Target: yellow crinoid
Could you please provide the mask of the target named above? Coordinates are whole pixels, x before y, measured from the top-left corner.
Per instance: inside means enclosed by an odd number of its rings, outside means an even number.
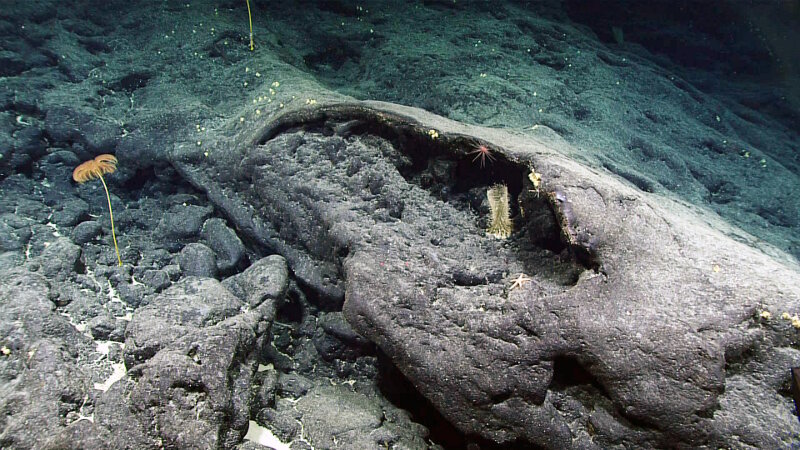
[[[109,192],[105,181],[103,175],[112,173],[116,170],[118,161],[115,156],[108,154],[101,154],[90,160],[85,161],[75,168],[73,172],[73,178],[76,182],[81,183],[97,178],[101,179],[107,198],[111,223],[112,235],[119,266],[122,266],[116,238],[113,217]]]

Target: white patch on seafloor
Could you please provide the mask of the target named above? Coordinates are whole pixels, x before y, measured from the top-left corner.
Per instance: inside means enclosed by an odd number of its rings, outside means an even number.
[[[103,383],[94,383],[94,388],[101,391],[105,392],[117,381],[121,379],[125,376],[126,372],[124,363],[116,363],[111,365],[114,371]]]
[[[47,226],[54,230],[52,233],[52,235],[56,237],[60,237],[61,235],[56,224],[51,222],[49,222],[45,225]]]
[[[254,421],[251,420],[246,434],[244,439],[263,445],[270,447],[276,450],[291,450],[290,445],[282,442],[268,429],[259,425]]]

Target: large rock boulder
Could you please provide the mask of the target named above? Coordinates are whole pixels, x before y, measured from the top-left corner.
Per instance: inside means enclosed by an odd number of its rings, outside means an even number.
[[[231,218],[237,228],[265,247],[278,249],[300,280],[334,305],[343,302],[344,315],[355,330],[376,343],[434,406],[464,433],[480,435],[498,443],[527,442],[549,448],[592,446],[728,446],[743,439],[756,447],[779,447],[800,429],[787,393],[789,366],[800,365],[800,353],[787,344],[797,332],[780,315],[800,309],[797,265],[771,247],[755,248],[752,237],[728,226],[712,214],[668,198],[644,193],[610,175],[589,168],[560,155],[574,150],[544,127],[529,135],[462,125],[416,109],[375,102],[342,102],[292,110],[218,145],[227,149],[202,158],[192,146],[177,146],[170,157],[177,169]],[[491,212],[486,203],[486,190],[497,183],[508,186],[514,232],[507,241],[487,236],[485,231]],[[484,166],[474,160],[476,147],[484,144],[494,159]]]

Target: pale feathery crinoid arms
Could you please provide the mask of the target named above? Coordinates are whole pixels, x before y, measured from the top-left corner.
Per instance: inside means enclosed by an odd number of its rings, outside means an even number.
[[[119,252],[116,237],[111,204],[109,192],[105,181],[102,175],[111,174],[116,170],[118,161],[115,156],[108,154],[101,154],[90,160],[85,161],[75,168],[73,172],[73,179],[80,184],[99,177],[103,185],[107,198],[111,222],[112,236],[119,266],[122,266],[121,258]]]

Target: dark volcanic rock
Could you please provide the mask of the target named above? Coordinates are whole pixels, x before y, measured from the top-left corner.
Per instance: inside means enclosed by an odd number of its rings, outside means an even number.
[[[70,235],[71,240],[79,245],[87,243],[98,237],[102,232],[102,226],[99,221],[89,220],[78,224],[73,230]]]
[[[89,211],[89,204],[80,199],[74,199],[64,203],[60,209],[53,214],[53,222],[61,226],[74,226],[80,222],[83,217],[88,217]]]
[[[130,375],[139,381],[131,394],[131,405],[134,411],[145,419],[149,433],[162,438],[171,448],[230,448],[240,441],[248,426],[249,414],[250,383],[257,366],[257,351],[262,343],[258,340],[265,330],[259,328],[267,308],[261,308],[184,335],[141,365],[131,369]]]
[[[45,130],[47,134],[57,141],[70,142],[79,142],[86,145],[88,152],[81,152],[78,156],[83,160],[89,159],[109,148],[113,148],[121,133],[118,125],[108,120],[102,120],[92,115],[90,111],[68,106],[58,106],[48,110],[45,120]]]
[[[355,332],[347,322],[341,312],[331,312],[321,316],[318,322],[313,339],[314,345],[322,358],[329,360],[353,360],[366,351],[373,351],[371,343],[366,339]]]
[[[180,242],[184,240],[198,235],[204,222],[211,214],[211,208],[188,204],[172,206],[168,212],[161,219],[156,229],[156,233],[164,239],[165,243],[176,242]]]
[[[256,49],[247,48],[244,2],[3,2],[0,12],[0,406],[0,449],[256,449],[257,422],[294,448],[540,448],[565,449],[800,448],[800,425],[791,399],[789,367],[800,366],[800,268],[782,251],[800,256],[800,208],[798,142],[797,12],[786,2],[728,2],[721,6],[696,0],[519,2],[366,2],[361,9],[345,2],[262,2],[253,11]],[[123,266],[117,266],[103,185],[99,180],[79,185],[70,178],[75,166],[104,152],[119,157],[118,169],[107,177]],[[503,241],[486,235],[503,188],[507,188],[511,235]],[[415,109],[345,98],[333,91],[420,107],[456,122]]]
[[[0,394],[0,410],[3,420],[0,445],[5,448],[37,448],[47,438],[61,428],[62,424],[74,421],[82,410],[84,394],[91,389],[90,381],[80,366],[80,359],[89,357],[92,346],[91,340],[74,328],[67,319],[55,311],[55,305],[48,300],[50,293],[48,283],[42,275],[28,272],[24,269],[12,269],[4,273],[4,277],[0,278],[0,307],[4,313],[0,317],[2,360],[0,364],[0,375],[9,390]]]
[[[401,442],[404,448],[429,448],[427,444],[415,433],[420,426],[410,422],[407,417],[381,405],[370,395],[352,391],[345,386],[317,386],[297,402],[296,410],[301,413],[301,419],[305,426],[304,430],[316,447],[327,448],[338,448],[337,441],[347,443],[346,447],[363,449],[387,447],[394,442]]]
[[[288,268],[285,259],[279,255],[273,255],[261,259],[242,272],[223,281],[223,285],[241,300],[250,304],[251,307],[255,307],[267,300],[275,301],[284,298],[289,280]]]
[[[53,243],[47,246],[39,259],[42,269],[42,273],[48,278],[53,278],[63,280],[71,276],[76,270],[77,266],[80,262],[81,249],[67,238],[59,238]]]
[[[91,422],[80,417],[87,400],[77,395],[69,397],[64,394],[74,384],[87,382],[86,374],[69,372],[70,363],[64,360],[63,367],[47,369],[71,377],[62,381],[54,397],[32,396],[54,414],[57,410],[54,401],[71,401],[70,426],[59,426],[59,420],[52,421],[52,433],[41,433],[51,427],[44,422],[31,431],[31,443],[45,443],[40,448],[231,448],[240,442],[249,424],[251,387],[258,365],[258,356],[265,345],[266,331],[275,314],[277,300],[262,303],[259,307],[242,312],[241,303],[215,280],[188,277],[161,294],[148,305],[137,309],[126,332],[125,362],[128,370],[121,380],[103,389],[96,384],[89,404],[95,420]],[[100,334],[110,331],[108,325],[93,321],[92,329]],[[10,422],[20,427],[25,416],[15,412]],[[31,406],[30,411],[43,419],[49,416]],[[37,316],[48,317],[47,311],[33,311]],[[58,377],[44,377],[48,381],[59,381]],[[64,320],[53,311],[49,316]],[[14,436],[23,435],[14,427]],[[34,447],[20,442],[20,447]],[[85,385],[78,392],[89,390]],[[73,330],[81,338],[87,338]]]
[[[170,278],[168,274],[165,270],[146,270],[142,276],[142,282],[153,289],[155,292],[159,292],[170,285]]]
[[[18,226],[16,218],[9,214],[0,216],[0,251],[21,250],[26,242],[30,239],[31,233],[29,226]]]
[[[241,302],[229,292],[216,280],[205,278],[188,277],[183,279],[158,296],[146,306],[137,309],[126,331],[126,341],[125,360],[128,367],[147,360],[169,344],[193,330],[216,324],[229,317],[235,316],[241,308]]]
[[[413,109],[378,103],[350,103],[290,112],[252,132],[252,143],[205,158],[192,155],[199,150],[187,146],[172,155],[177,168],[231,217],[237,228],[262,245],[280,250],[300,279],[335,306],[345,280],[344,315],[356,331],[377,344],[439,411],[464,433],[479,435],[499,443],[526,442],[553,449],[593,446],[590,441],[638,447],[659,447],[669,442],[679,447],[732,445],[730,430],[747,426],[747,416],[763,419],[763,428],[749,430],[753,446],[779,447],[799,425],[778,388],[773,388],[766,408],[739,415],[746,398],[766,388],[761,381],[766,373],[780,373],[784,385],[788,375],[785,366],[766,362],[774,352],[789,352],[791,364],[800,364],[800,353],[782,344],[793,331],[787,322],[765,323],[758,314],[798,310],[800,287],[791,283],[798,269],[727,237],[735,231],[711,217],[694,218],[697,212],[675,202],[650,196],[560,156],[569,146],[545,132],[539,139],[463,126]],[[486,236],[488,209],[483,204],[488,187],[499,182],[508,185],[515,232],[506,242]],[[485,169],[474,163],[465,134],[488,144],[496,160]],[[759,363],[740,376],[731,372],[730,359]],[[541,186],[531,184],[531,170],[541,175]],[[593,417],[592,425],[576,425],[578,417]],[[724,390],[734,376],[741,389]],[[758,357],[746,349],[763,350]]]
[[[213,278],[216,274],[217,269],[214,252],[210,248],[203,244],[199,243],[190,243],[181,250],[179,258],[179,263],[183,276],[193,276]]]
[[[217,268],[220,273],[230,273],[241,262],[245,252],[245,248],[241,241],[233,230],[226,226],[224,220],[217,218],[211,218],[204,223],[201,234],[215,254]]]

